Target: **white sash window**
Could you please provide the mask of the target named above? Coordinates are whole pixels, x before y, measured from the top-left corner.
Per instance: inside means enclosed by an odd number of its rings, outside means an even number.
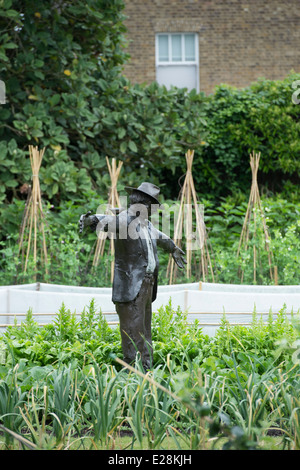
[[[156,35],[156,79],[159,84],[164,85],[169,89],[171,85],[181,88],[195,89],[199,92],[199,63],[198,40],[197,35],[193,33],[161,33]]]

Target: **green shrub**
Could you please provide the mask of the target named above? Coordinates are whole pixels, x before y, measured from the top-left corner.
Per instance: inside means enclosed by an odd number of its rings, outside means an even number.
[[[7,103],[0,108],[0,149],[2,214],[6,203],[22,199],[21,186],[30,183],[31,171],[27,145],[32,144],[47,148],[40,172],[42,192],[56,208],[64,201],[88,200],[88,195],[93,189],[105,196],[110,183],[105,157],[115,157],[125,162],[120,177],[120,188],[124,184],[135,185],[148,178],[160,184],[166,197],[173,199],[178,195],[178,180],[186,171],[185,151],[189,148],[195,149],[193,172],[197,192],[202,196],[219,197],[248,189],[250,177],[249,152],[261,151],[261,183],[269,189],[282,191],[286,183],[293,186],[298,183],[299,123],[299,107],[292,103],[292,84],[300,75],[292,74],[280,81],[260,80],[241,90],[225,85],[218,86],[212,95],[173,88],[169,90],[154,83],[143,85],[131,84],[122,74],[122,66],[128,58],[125,47],[123,16],[124,1],[117,0],[109,4],[103,0],[67,2],[60,11],[57,5],[40,4],[38,10],[33,0],[5,0],[0,13],[0,23],[5,31],[1,38],[1,78],[6,84]]]

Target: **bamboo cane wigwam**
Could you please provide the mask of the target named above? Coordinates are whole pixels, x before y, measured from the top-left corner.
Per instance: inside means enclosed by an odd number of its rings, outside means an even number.
[[[265,250],[267,251],[270,276],[271,280],[273,280],[274,276],[272,268],[273,254],[270,245],[270,237],[264,213],[261,202],[257,180],[258,168],[259,170],[260,153],[256,154],[253,152],[250,156],[250,163],[252,174],[252,182],[248,204],[240,238],[239,244],[237,252],[237,257],[240,256],[242,248],[246,251],[248,249],[250,238],[254,237],[253,250],[253,281],[255,285],[257,281],[257,270],[259,258],[255,240],[257,237],[257,225],[261,220],[263,228]],[[241,282],[243,282],[244,276],[244,268],[240,272],[240,276]],[[253,220],[253,229],[251,234],[250,228]]]
[[[110,164],[108,157],[106,157],[107,164],[111,181],[111,185],[109,193],[107,214],[109,213],[109,209],[112,208],[120,207],[120,202],[118,193],[117,188],[117,184],[119,176],[123,163],[122,161],[119,161],[118,166],[115,158],[112,159],[112,163]],[[109,236],[106,232],[99,232],[97,242],[92,265],[94,267],[98,266],[99,262],[99,258],[103,256],[104,252],[106,238]],[[110,240],[110,252],[112,257],[111,266],[111,281],[113,280],[114,268],[114,257],[113,259],[114,251],[114,242],[112,238]]]
[[[183,232],[185,232],[186,244],[186,277],[190,280],[192,273],[192,259],[193,245],[197,239],[197,247],[201,249],[200,258],[200,270],[199,274],[203,282],[207,281],[210,277],[212,282],[214,282],[214,274],[212,266],[211,258],[208,247],[208,238],[203,215],[200,209],[194,185],[192,173],[192,167],[194,155],[194,150],[188,150],[185,156],[187,165],[187,170],[183,186],[180,195],[180,204],[178,218],[175,222],[174,235],[174,243],[179,247],[181,247]],[[172,284],[176,277],[177,273],[177,266],[171,256],[167,268],[167,276],[169,279],[169,284]],[[196,228],[196,232],[192,233],[194,221]],[[195,216],[193,220],[193,212]]]
[[[37,270],[37,265],[39,260],[44,265],[46,273],[48,273],[47,267],[48,259],[47,248],[46,244],[44,218],[39,178],[39,173],[42,160],[45,152],[45,147],[40,152],[37,147],[29,146],[29,152],[32,171],[32,187],[29,193],[27,202],[23,217],[19,241],[19,257],[21,254],[22,260],[22,269],[24,273],[26,273],[31,250],[33,251],[33,262],[35,273]],[[41,244],[40,259],[38,256],[38,245],[39,241]]]

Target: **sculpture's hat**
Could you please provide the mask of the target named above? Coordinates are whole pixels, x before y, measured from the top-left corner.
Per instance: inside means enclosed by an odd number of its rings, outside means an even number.
[[[138,188],[126,187],[123,188],[130,194],[134,191],[136,191],[146,195],[157,204],[160,204],[157,198],[158,194],[159,194],[160,190],[157,186],[151,183],[145,182],[143,182]]]

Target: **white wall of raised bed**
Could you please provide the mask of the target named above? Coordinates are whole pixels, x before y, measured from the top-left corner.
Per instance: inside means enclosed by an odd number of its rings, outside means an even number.
[[[174,309],[180,306],[183,311],[188,311],[188,321],[192,322],[197,319],[204,332],[210,335],[214,334],[224,314],[231,324],[247,324],[251,322],[254,310],[266,320],[270,311],[275,315],[286,305],[286,314],[297,313],[300,309],[300,286],[260,286],[202,283],[196,283],[159,286],[157,298],[153,305],[153,311],[167,304],[171,298]],[[119,321],[111,298],[112,288],[81,287],[39,283],[35,284],[29,284],[0,287],[0,331],[17,321],[19,325],[25,318],[27,312],[31,307],[35,320],[42,325],[51,322],[63,304],[73,313],[80,314],[94,298],[97,309],[101,309],[110,325],[116,325]]]

